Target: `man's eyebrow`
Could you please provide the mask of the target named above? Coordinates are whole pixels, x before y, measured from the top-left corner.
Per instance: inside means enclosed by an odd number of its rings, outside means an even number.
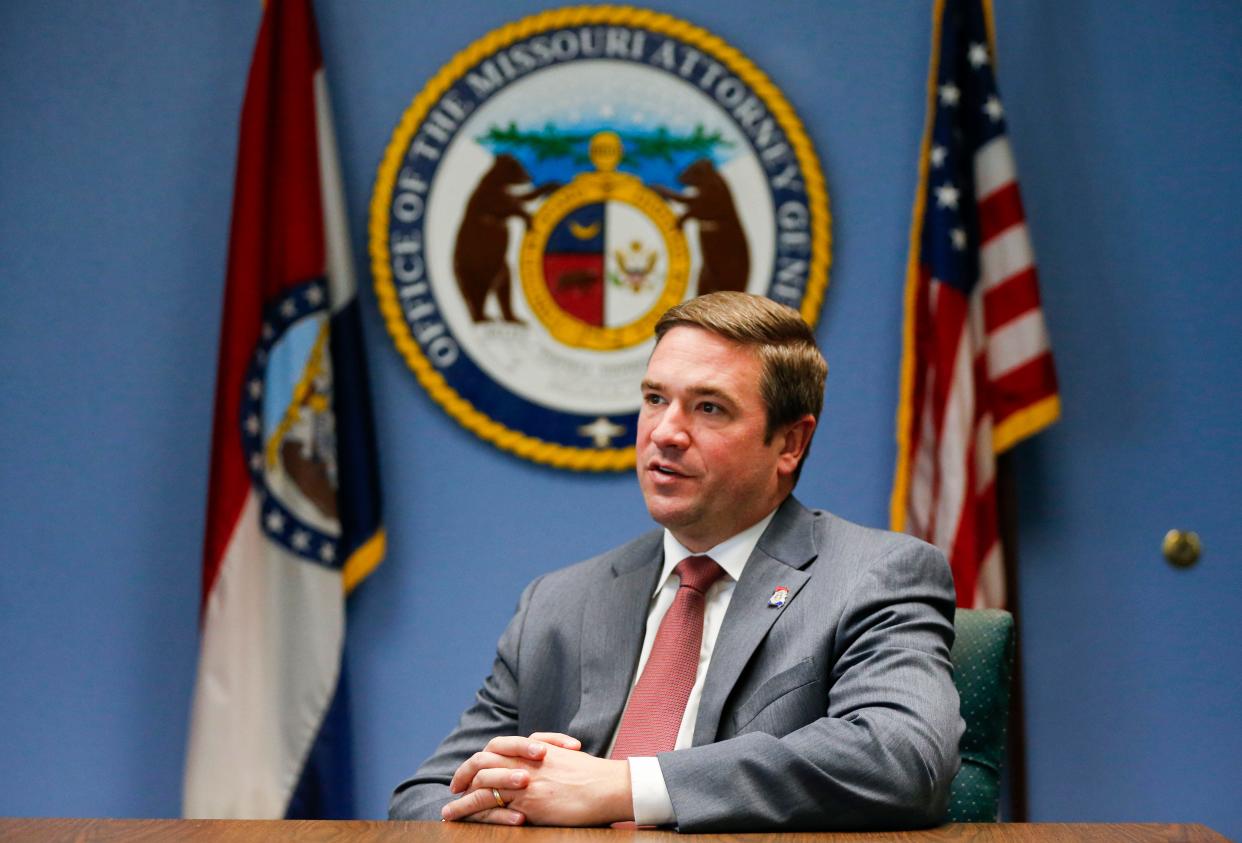
[[[702,386],[700,387],[690,387],[689,392],[695,396],[716,398],[728,401],[734,401],[733,397],[728,391],[718,388],[710,386]]]
[[[725,390],[714,386],[691,386],[687,391],[693,395],[698,396],[714,397],[727,400],[733,400],[733,396]],[[641,391],[665,392],[664,386],[658,382],[647,379],[644,379],[641,384]]]

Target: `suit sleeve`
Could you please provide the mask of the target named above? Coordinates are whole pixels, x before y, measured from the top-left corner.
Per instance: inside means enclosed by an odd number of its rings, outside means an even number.
[[[533,594],[539,582],[535,580],[524,590],[514,616],[500,638],[492,671],[477,694],[473,705],[463,713],[456,727],[412,776],[397,787],[390,801],[389,818],[395,820],[440,820],[442,807],[456,797],[449,793],[448,784],[457,768],[472,755],[483,748],[492,737],[518,734],[518,654],[522,631]]]
[[[765,716],[754,717],[735,737],[658,756],[681,832],[890,828],[929,826],[942,821],[951,781],[959,766],[958,743],[963,729],[949,656],[953,638],[954,594],[951,575],[942,553],[928,545],[903,539],[856,577],[835,631],[819,636],[824,650],[813,657],[825,666],[828,704],[822,716],[786,733],[764,733]]]

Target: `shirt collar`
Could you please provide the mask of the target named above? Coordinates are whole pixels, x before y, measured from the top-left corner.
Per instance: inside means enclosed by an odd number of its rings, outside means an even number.
[[[775,515],[775,509],[764,518],[750,527],[738,533],[700,554],[696,554],[688,549],[677,540],[667,528],[663,532],[664,565],[656,589],[657,594],[672,574],[674,568],[685,558],[696,555],[709,556],[723,568],[727,576],[735,582],[739,580],[748,560],[755,548],[759,539]]]

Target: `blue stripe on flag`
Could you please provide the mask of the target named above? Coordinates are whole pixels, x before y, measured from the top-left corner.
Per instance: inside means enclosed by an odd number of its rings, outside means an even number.
[[[356,297],[333,315],[330,328],[337,452],[339,470],[337,499],[342,528],[340,555],[342,560],[348,559],[380,529],[382,516],[377,451],[374,436],[373,416],[358,302]]]
[[[301,775],[288,804],[285,819],[355,819],[354,802],[354,778],[351,757],[352,735],[344,654],[337,688],[303,767]]]

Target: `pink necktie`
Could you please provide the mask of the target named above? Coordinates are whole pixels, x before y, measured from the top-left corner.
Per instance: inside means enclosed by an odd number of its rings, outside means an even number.
[[[625,759],[631,756],[651,756],[674,749],[687,701],[695,680],[701,649],[706,590],[725,573],[716,562],[705,556],[692,556],[681,561],[673,571],[680,577],[680,586],[658,629],[648,660],[633,690],[619,729],[611,758]]]

